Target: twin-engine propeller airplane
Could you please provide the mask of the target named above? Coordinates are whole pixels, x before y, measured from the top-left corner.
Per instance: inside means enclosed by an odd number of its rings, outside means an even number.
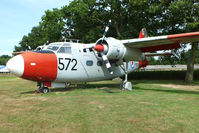
[[[66,87],[67,83],[74,82],[81,82],[98,81],[116,78],[125,75],[125,80],[121,84],[121,89],[128,90],[132,90],[132,83],[127,81],[127,74],[133,71],[142,67],[146,67],[149,63],[147,56],[151,56],[170,55],[170,53],[161,53],[163,54],[149,53],[152,52],[162,50],[167,50],[179,48],[181,43],[186,43],[199,41],[199,32],[186,33],[180,34],[169,35],[152,37],[148,37],[145,29],[142,29],[138,39],[119,40],[111,37],[106,37],[106,34],[109,28],[111,21],[109,21],[104,33],[103,37],[96,41],[96,43],[88,44],[77,43],[71,42],[59,42],[51,43],[48,45],[39,46],[40,50],[20,52],[12,58],[7,62],[7,67],[10,72],[22,78],[38,82],[39,87],[39,91],[43,93],[48,93],[49,91],[48,87]]]

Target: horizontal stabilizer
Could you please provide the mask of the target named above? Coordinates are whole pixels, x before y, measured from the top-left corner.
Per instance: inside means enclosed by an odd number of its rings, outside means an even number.
[[[143,38],[148,37],[148,32],[147,34],[146,28],[144,28],[140,31],[139,38]]]

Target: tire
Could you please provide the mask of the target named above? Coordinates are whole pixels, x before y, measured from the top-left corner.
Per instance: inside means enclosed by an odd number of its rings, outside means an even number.
[[[49,91],[48,87],[43,87],[42,92],[45,94],[49,92]]]
[[[126,82],[124,86],[125,90],[133,91],[132,90],[132,83],[130,82]]]
[[[120,85],[120,89],[123,90],[124,90],[124,88],[125,82],[123,80],[122,83]]]

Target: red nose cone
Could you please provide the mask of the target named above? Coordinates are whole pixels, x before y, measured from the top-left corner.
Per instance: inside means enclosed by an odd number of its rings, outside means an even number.
[[[102,45],[96,45],[94,48],[95,50],[99,52],[104,51],[104,46]]]
[[[41,53],[29,51],[24,53],[20,55],[22,55],[24,60],[24,72],[22,76],[22,78],[31,80],[36,81],[48,81],[46,82],[54,81],[56,79],[57,75],[57,56],[53,53]]]

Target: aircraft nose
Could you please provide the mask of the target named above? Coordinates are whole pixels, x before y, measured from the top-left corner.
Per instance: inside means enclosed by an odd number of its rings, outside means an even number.
[[[9,71],[14,74],[18,76],[22,76],[24,72],[24,60],[22,56],[23,55],[18,55],[14,57],[9,60],[6,65]]]

